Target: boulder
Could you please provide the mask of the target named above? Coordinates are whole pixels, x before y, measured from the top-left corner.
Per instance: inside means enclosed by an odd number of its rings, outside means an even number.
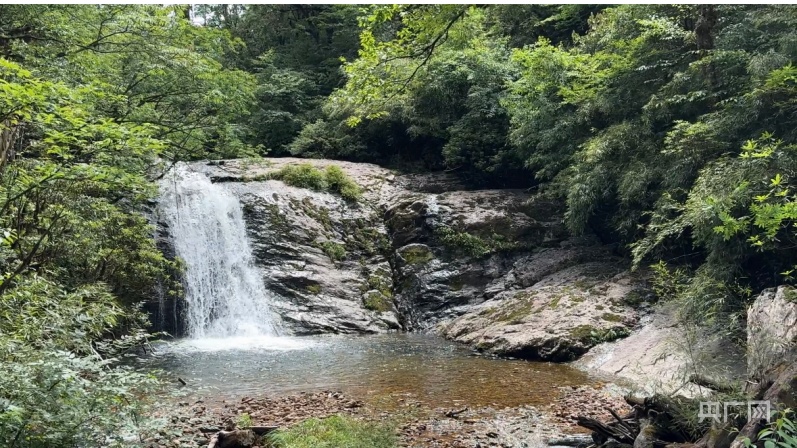
[[[569,264],[564,260],[570,260],[575,265],[558,269],[527,287],[522,287],[524,278],[531,272],[545,271],[545,267],[535,266],[535,260],[542,259],[548,265],[549,257],[533,256],[517,261],[511,270],[507,282],[514,281],[513,289],[503,291],[451,321],[442,323],[437,328],[441,334],[454,340],[470,344],[481,350],[491,353],[527,359],[555,361],[570,361],[580,356],[594,345],[626,336],[638,321],[638,315],[628,300],[637,293],[637,279],[608,255],[601,261],[578,263],[572,260],[586,255],[577,249],[548,249],[552,259],[562,260],[563,265]],[[587,253],[592,254],[593,248],[583,248]]]
[[[747,352],[748,372],[752,379],[759,379],[786,360],[794,361],[797,344],[797,290],[788,286],[781,286],[762,291],[747,311]]]
[[[221,431],[212,437],[208,447],[211,448],[249,448],[255,445],[257,438],[255,433],[251,430],[234,430],[230,431]]]

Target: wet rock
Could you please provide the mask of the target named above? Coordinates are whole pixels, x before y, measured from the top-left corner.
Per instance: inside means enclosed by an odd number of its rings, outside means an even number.
[[[252,430],[234,430],[232,431],[222,431],[217,434],[217,442],[214,448],[250,448],[256,443],[256,436]]]

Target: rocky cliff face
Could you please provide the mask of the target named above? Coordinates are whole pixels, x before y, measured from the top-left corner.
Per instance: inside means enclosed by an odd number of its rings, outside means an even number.
[[[306,160],[281,158],[248,163],[240,160],[193,165],[217,182],[223,182],[241,200],[255,255],[268,287],[283,297],[276,309],[295,333],[364,333],[394,330],[431,330],[490,352],[533,359],[564,360],[574,359],[596,343],[624,336],[637,320],[633,305],[646,295],[639,280],[610,251],[591,238],[570,238],[562,225],[562,206],[522,190],[468,190],[447,175],[401,175],[373,165],[321,160]],[[353,204],[334,194],[289,186],[267,176],[288,164],[310,163],[319,168],[337,164],[364,189],[363,199]]]

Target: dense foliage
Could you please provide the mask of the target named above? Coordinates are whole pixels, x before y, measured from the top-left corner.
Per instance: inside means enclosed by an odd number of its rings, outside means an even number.
[[[141,398],[158,385],[154,378],[122,366],[117,360],[146,341],[146,318],[138,310],[137,303],[152,298],[158,285],[170,291],[168,272],[176,267],[156,248],[146,213],[158,191],[154,182],[171,161],[255,152],[241,141],[240,124],[253,97],[255,78],[246,72],[223,67],[224,58],[239,45],[224,31],[192,26],[179,8],[127,6],[36,6],[0,5],[0,246],[0,363],[0,445],[10,447],[108,446],[123,442],[122,437],[141,433]]]
[[[627,5],[601,9],[571,6],[525,7],[437,6],[376,6],[363,16],[359,57],[344,64],[348,84],[331,95],[324,108],[326,122],[305,127],[291,148],[298,154],[386,160],[406,153],[411,160],[425,160],[424,169],[446,168],[491,185],[533,186],[567,203],[566,222],[572,233],[594,232],[642,266],[663,260],[671,266],[656,271],[678,284],[667,289],[682,302],[686,314],[702,321],[733,322],[754,290],[791,280],[797,259],[793,252],[794,220],[792,177],[795,173],[795,33],[796,8],[789,6],[707,6]],[[528,26],[517,25],[522,16]]]

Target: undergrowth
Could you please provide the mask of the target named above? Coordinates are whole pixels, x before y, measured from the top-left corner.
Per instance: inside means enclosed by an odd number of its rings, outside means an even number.
[[[269,174],[268,177],[272,179],[280,180],[289,185],[302,188],[306,188],[318,191],[324,191],[338,194],[348,201],[356,202],[360,200],[362,196],[362,189],[340,167],[333,165],[327,166],[323,171],[308,163],[303,163],[296,165],[288,165],[275,172]]]
[[[268,436],[268,440],[273,448],[392,448],[397,447],[397,440],[394,429],[390,425],[366,422],[343,416],[336,415],[322,419],[309,419],[287,429],[278,431]]]

